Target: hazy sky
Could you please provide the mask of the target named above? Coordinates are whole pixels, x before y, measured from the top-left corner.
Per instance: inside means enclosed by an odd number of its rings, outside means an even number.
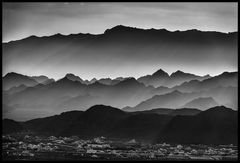
[[[152,28],[159,29],[164,28],[171,31],[180,30],[196,29],[206,31],[211,31],[230,32],[237,31],[237,13],[238,8],[237,3],[61,3],[33,3],[3,3],[3,31],[2,42],[21,39],[31,35],[44,36],[52,35],[58,33],[64,34],[81,33],[87,33],[98,34],[102,33],[106,30],[120,24],[123,25],[141,28]],[[85,79],[106,77],[131,76],[138,77],[143,75],[150,74],[161,68],[169,73],[180,70],[201,75],[209,74],[214,75],[220,74],[224,71],[237,71],[237,54],[228,57],[226,53],[217,49],[213,55],[204,57],[186,56],[182,57],[176,53],[176,56],[170,57],[161,54],[150,57],[143,55],[141,57],[137,56],[130,58],[125,54],[115,56],[111,54],[91,57],[80,55],[76,58],[72,58],[66,55],[56,55],[59,50],[63,47],[52,52],[52,57],[50,53],[45,56],[34,51],[35,55],[19,58],[3,57],[5,61],[3,69],[3,75],[12,71],[28,75],[45,75],[57,79],[62,77],[67,73],[73,73]],[[12,55],[21,55],[20,52],[16,51]],[[194,57],[190,62],[186,59]],[[97,58],[102,56],[102,60]]]
[[[228,32],[237,31],[237,3],[92,3],[43,3],[36,3],[3,3],[3,42],[20,39],[33,35],[41,36],[52,35],[58,33],[66,34],[75,33],[90,33],[97,34],[102,33],[108,28],[110,28],[119,24],[136,27],[145,28],[165,28],[169,30],[182,30],[193,29]]]

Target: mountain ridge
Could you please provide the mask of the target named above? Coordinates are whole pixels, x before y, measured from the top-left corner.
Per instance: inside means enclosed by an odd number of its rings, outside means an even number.
[[[4,119],[3,132],[6,133],[12,133],[30,130],[42,135],[70,136],[76,135],[82,138],[88,137],[88,138],[100,136],[105,136],[111,138],[124,138],[141,140],[151,142],[157,142],[180,143],[217,144],[222,144],[229,143],[236,144],[237,142],[236,132],[237,118],[237,111],[233,111],[232,109],[222,106],[218,106],[213,108],[210,108],[197,114],[191,115],[160,115],[156,113],[147,113],[141,112],[133,114],[125,112],[119,109],[110,106],[100,105],[96,105],[89,108],[85,111],[78,111],[78,110],[66,112],[56,115],[48,117],[29,120],[29,121],[20,122]],[[210,133],[204,126],[215,126]],[[217,135],[224,135],[225,129],[228,129],[227,136],[220,136],[212,138]],[[207,132],[208,139],[204,139]],[[190,137],[195,134],[199,136]],[[175,137],[178,132],[179,137]],[[216,119],[212,118],[217,115]],[[175,130],[177,126],[179,129]],[[224,113],[220,112],[224,111]]]
[[[117,25],[113,27],[105,30],[104,32],[99,34],[81,33],[75,33],[64,35],[66,34],[57,33],[52,35],[44,36],[40,36],[32,35],[28,37],[17,40],[10,41],[6,42],[2,42],[5,44],[8,43],[12,43],[14,42],[23,40],[33,38],[43,38],[55,36],[62,36],[66,37],[67,36],[71,36],[86,35],[86,36],[90,35],[99,36],[97,35],[102,35],[109,31],[119,29],[117,30],[128,29],[132,29],[146,31],[152,31],[156,32],[163,31],[172,33],[187,32],[198,32],[215,33],[226,34],[231,35],[239,33],[237,32],[239,31],[229,32],[209,31],[203,31],[196,29],[192,29],[184,30],[180,31],[180,30],[171,31],[164,28],[157,29],[155,28],[149,28],[147,29],[134,27],[122,25]]]

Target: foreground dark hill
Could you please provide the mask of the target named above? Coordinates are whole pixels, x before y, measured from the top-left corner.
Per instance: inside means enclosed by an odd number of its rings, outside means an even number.
[[[113,107],[101,105],[95,105],[87,110],[73,123],[65,130],[59,134],[70,136],[68,135],[75,135],[73,134],[81,135],[81,137],[86,137],[86,138],[90,137],[99,136],[105,136],[109,133],[110,133],[116,124],[127,116],[127,114],[119,109]]]
[[[2,119],[2,133],[4,134],[15,133],[23,131],[24,129],[23,125],[19,122],[17,122],[13,120],[8,119],[4,119],[3,121]]]
[[[238,144],[238,112],[223,106],[216,106],[218,107],[211,108],[196,115],[192,116],[175,116],[165,127],[159,137],[157,141],[162,142],[167,141],[173,143],[183,143],[200,144],[198,143],[207,144]]]
[[[56,135],[60,133],[68,128],[70,124],[74,123],[76,119],[77,119],[84,113],[81,111],[70,111],[68,112],[64,112],[59,115],[52,116],[50,117],[35,119],[28,121],[24,122],[23,125],[27,131],[28,130],[33,131],[39,133],[46,133]]]
[[[237,128],[238,122],[237,111],[221,106],[212,108],[201,112],[196,109],[194,114],[189,114],[186,117],[186,112],[190,113],[188,109],[177,109],[168,114],[147,113],[141,112],[129,113],[113,107],[101,105],[96,105],[84,111],[77,111],[65,112],[59,115],[22,122],[18,122],[7,119],[3,120],[3,129],[4,133],[15,133],[21,131],[32,131],[37,133],[46,135],[69,136],[76,135],[82,138],[88,138],[100,136],[105,136],[111,138],[135,139],[150,142],[158,141],[159,142],[182,143],[213,144],[237,144]],[[180,112],[184,113],[181,116]]]

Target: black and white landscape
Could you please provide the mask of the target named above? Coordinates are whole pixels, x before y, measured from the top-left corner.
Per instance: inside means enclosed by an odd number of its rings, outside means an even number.
[[[235,27],[237,3],[203,3],[199,4],[189,3],[182,4],[174,3],[42,3],[3,3],[4,17],[3,32],[5,32],[2,45],[3,49],[2,104],[2,121],[3,159],[8,160],[203,160],[238,160],[237,150],[238,138],[238,74],[237,65],[238,33]],[[190,27],[199,20],[199,29],[188,28],[184,30],[180,25],[175,31],[162,28],[153,23],[151,28],[144,28],[139,25],[110,25],[109,19],[118,18],[127,22],[139,17],[141,11],[147,11],[143,19],[155,21],[169,18],[164,14],[171,13],[168,17],[175,18],[175,14],[182,14],[187,21],[186,25]],[[70,33],[76,27],[70,28],[59,20],[74,23],[77,15],[82,14],[78,21],[86,21],[95,18],[97,12],[105,23],[98,22],[99,28],[108,25],[102,33],[90,32],[98,29],[93,22],[89,21],[89,33]],[[52,19],[59,25],[65,26],[64,32],[47,35],[57,29],[48,21]],[[34,24],[37,17],[49,26],[48,30],[39,28]],[[194,21],[189,15],[194,9],[198,11]],[[28,37],[22,38],[13,31],[25,34],[29,32]],[[161,23],[169,28],[172,24],[166,20]],[[205,30],[200,24],[205,23],[212,30]],[[15,20],[16,27],[5,28]],[[16,20],[20,17],[29,18],[23,20],[24,24]],[[216,20],[214,29],[210,18]],[[205,13],[206,19],[200,18],[201,13]],[[36,32],[34,33],[30,26],[34,26]],[[114,14],[121,14],[121,19]],[[221,27],[228,21],[228,26]],[[112,10],[108,7],[114,7],[116,11]],[[155,18],[149,16],[156,13]],[[26,26],[31,30],[25,31]],[[83,26],[78,27],[84,30]]]

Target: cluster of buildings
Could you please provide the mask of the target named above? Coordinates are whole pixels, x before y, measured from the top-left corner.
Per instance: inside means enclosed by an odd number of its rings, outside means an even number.
[[[3,135],[2,138],[3,159],[10,160],[19,160],[23,159],[30,160],[35,159],[39,160],[56,159],[87,159],[112,160],[110,159],[129,160],[238,160],[238,151],[236,146],[230,145],[215,146],[197,145],[191,145],[169,144],[164,143],[160,144],[153,144],[141,143],[133,139],[129,141],[111,140],[107,139],[104,137],[99,137],[87,140],[80,139],[76,136],[68,137],[42,136],[27,135],[21,136],[17,136]]]

